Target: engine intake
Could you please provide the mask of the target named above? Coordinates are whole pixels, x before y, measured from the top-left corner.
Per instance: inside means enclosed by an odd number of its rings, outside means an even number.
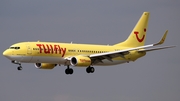
[[[37,69],[52,69],[56,66],[58,65],[56,64],[44,63],[36,63],[34,64]]]
[[[70,61],[70,64],[73,66],[87,66],[91,65],[91,59],[89,57],[81,56],[75,56],[77,57],[72,57]]]

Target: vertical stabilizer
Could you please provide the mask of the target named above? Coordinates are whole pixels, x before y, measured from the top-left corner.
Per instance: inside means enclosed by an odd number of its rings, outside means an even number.
[[[124,42],[116,44],[114,45],[117,46],[130,47],[134,47],[143,46],[145,43],[146,38],[146,34],[148,26],[148,22],[149,16],[150,15],[149,12],[144,12],[134,28],[129,36]]]

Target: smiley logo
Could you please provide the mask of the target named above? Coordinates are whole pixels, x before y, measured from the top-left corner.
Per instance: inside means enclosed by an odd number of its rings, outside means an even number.
[[[134,31],[135,36],[136,34],[136,40],[137,38],[138,42],[143,42],[143,41],[145,37],[145,36],[144,34],[142,38],[139,38],[138,34],[140,33],[138,31]],[[145,27],[144,32],[146,32],[146,28]]]

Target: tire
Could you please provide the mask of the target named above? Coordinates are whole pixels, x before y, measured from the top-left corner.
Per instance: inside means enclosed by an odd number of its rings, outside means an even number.
[[[67,74],[69,74],[69,69],[66,69],[65,72]]]
[[[94,73],[95,70],[94,67],[90,67],[90,73]]]
[[[69,70],[69,74],[73,74],[73,69],[71,67]]]
[[[92,73],[91,72],[90,68],[92,67],[88,67],[87,69],[86,67],[86,72],[88,73]]]
[[[18,68],[17,66],[17,70],[20,70],[18,71],[22,70],[22,68],[20,65]]]

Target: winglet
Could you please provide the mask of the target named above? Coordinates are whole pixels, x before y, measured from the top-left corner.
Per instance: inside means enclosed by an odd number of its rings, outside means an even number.
[[[161,39],[158,43],[152,45],[154,46],[163,44],[166,38],[168,31],[167,29],[166,31]]]

